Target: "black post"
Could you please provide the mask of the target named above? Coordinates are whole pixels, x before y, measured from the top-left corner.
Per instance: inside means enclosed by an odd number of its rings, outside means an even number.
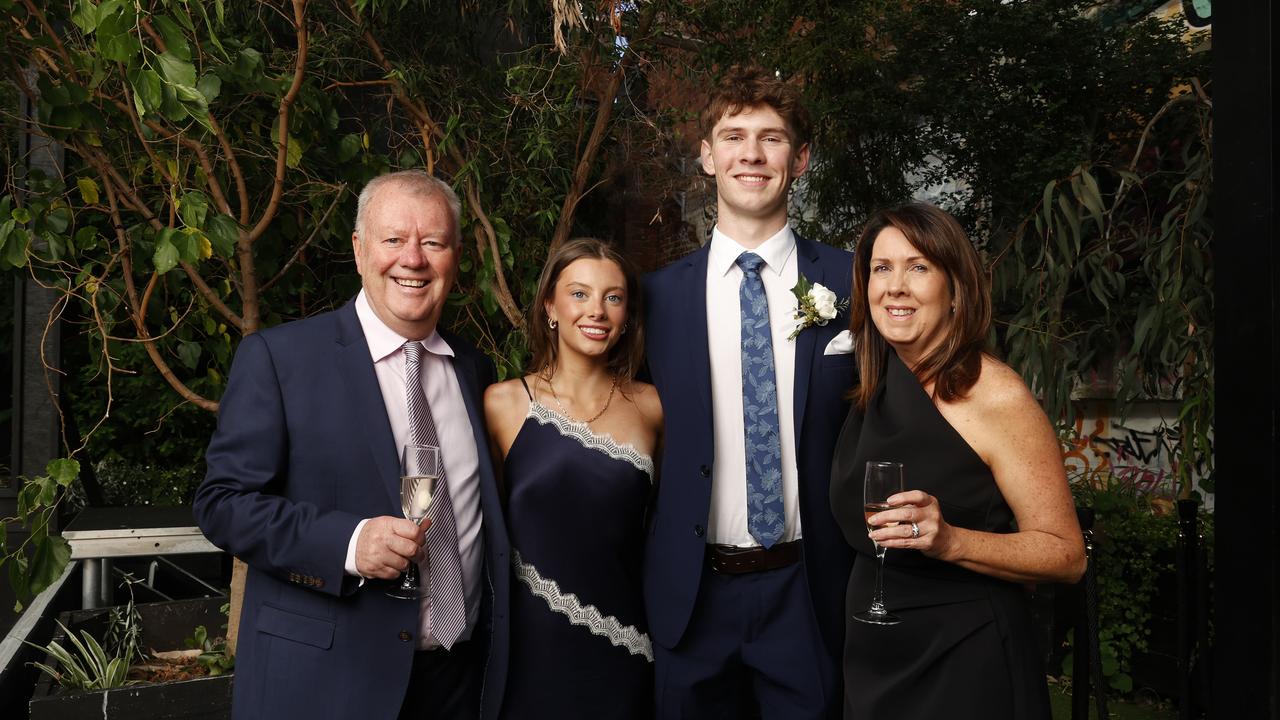
[[[1194,704],[1192,674],[1196,637],[1195,624],[1199,614],[1197,607],[1197,584],[1196,559],[1199,555],[1197,517],[1198,501],[1194,499],[1184,499],[1177,502],[1178,523],[1179,527],[1176,558],[1178,604],[1177,624],[1178,720],[1191,720],[1194,716]]]
[[[1074,632],[1072,666],[1072,701],[1071,720],[1088,720],[1089,714],[1090,678],[1089,663],[1092,642],[1088,630],[1087,616],[1085,610],[1085,591],[1084,584],[1082,580],[1076,587],[1078,598],[1077,614]]]
[[[1193,693],[1196,699],[1197,710],[1202,718],[1213,718],[1212,690],[1210,680],[1210,668],[1211,648],[1209,638],[1209,622],[1212,615],[1210,605],[1212,577],[1208,570],[1208,549],[1203,536],[1200,534],[1196,568],[1200,578],[1197,584],[1197,617],[1196,622],[1197,636],[1196,643],[1197,651],[1193,659]]]
[[[1267,2],[1213,2],[1214,182],[1213,195],[1215,294],[1215,490],[1213,686],[1214,715],[1223,719],[1280,720],[1280,331],[1280,245],[1275,224],[1277,158],[1275,148],[1272,36],[1275,4]],[[1247,273],[1248,281],[1238,280],[1235,272]]]
[[[1091,588],[1089,580],[1094,574],[1093,532],[1094,510],[1088,507],[1077,507],[1076,511],[1084,536],[1087,564],[1086,575],[1075,587],[1077,602],[1076,618],[1073,633],[1072,682],[1072,720],[1088,720],[1092,658],[1099,652],[1096,640],[1096,597],[1091,597],[1091,589],[1096,592],[1096,586]],[[1100,686],[1097,693],[1103,693]]]

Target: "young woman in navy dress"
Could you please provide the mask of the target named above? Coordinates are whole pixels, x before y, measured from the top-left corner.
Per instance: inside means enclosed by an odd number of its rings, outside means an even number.
[[[652,716],[652,647],[646,631],[640,581],[646,511],[654,482],[654,457],[662,427],[661,406],[653,386],[634,380],[643,352],[643,330],[637,274],[623,258],[603,241],[577,238],[566,243],[547,259],[529,317],[529,337],[533,356],[529,375],[489,387],[485,397],[486,423],[507,503],[506,513],[512,548],[511,652],[502,715],[508,718],[647,718]]]

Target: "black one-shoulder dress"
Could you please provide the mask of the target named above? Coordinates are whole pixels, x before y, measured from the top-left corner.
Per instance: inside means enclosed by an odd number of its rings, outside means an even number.
[[[886,554],[884,588],[887,609],[903,619],[894,626],[869,625],[850,618],[870,606],[877,558],[866,530],[862,507],[862,485],[867,460],[904,462],[906,488],[923,490],[938,498],[944,519],[954,526],[1000,533],[1013,532],[1014,518],[987,465],[943,417],[910,370],[890,350],[884,379],[865,411],[852,409],[842,430],[832,467],[831,507],[847,541],[858,553],[846,592],[847,627],[843,669],[845,684],[845,720],[880,720],[884,718],[945,718],[949,720],[1048,720],[1050,716],[1042,655],[1038,651],[1022,586],[973,572],[954,564],[932,559],[915,550],[889,549]]]

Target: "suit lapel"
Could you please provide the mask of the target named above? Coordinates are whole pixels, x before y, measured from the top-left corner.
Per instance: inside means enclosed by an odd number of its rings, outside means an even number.
[[[368,346],[354,309],[354,303],[350,303],[339,310],[339,328],[337,361],[348,395],[348,406],[354,410],[349,422],[357,427],[374,460],[381,482],[388,495],[393,508],[400,508],[399,457]]]
[[[812,327],[799,334],[796,340],[794,383],[794,427],[796,448],[800,447],[810,380],[818,331]],[[813,283],[824,283],[822,266],[818,262],[817,248],[809,241],[796,236],[796,250],[799,274]]]
[[[708,262],[710,243],[688,257],[684,276],[680,284],[684,293],[683,307],[687,309],[683,314],[683,333],[689,353],[688,366],[693,374],[694,385],[705,416],[712,417],[711,395],[709,345],[707,326],[706,290]]]

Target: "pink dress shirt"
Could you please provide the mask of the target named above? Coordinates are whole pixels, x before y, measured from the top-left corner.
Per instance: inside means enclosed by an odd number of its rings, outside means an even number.
[[[479,491],[479,458],[470,420],[452,363],[453,349],[434,331],[421,342],[427,351],[422,360],[422,386],[436,424],[457,526],[462,576],[467,606],[467,627],[458,640],[469,639],[477,621],[480,601],[480,581],[483,547]],[[367,341],[397,450],[409,441],[403,344],[408,340],[398,335],[377,317],[362,290],[356,300],[356,313]],[[431,633],[430,601],[425,597],[421,602],[418,649],[432,649],[440,646]],[[356,576],[355,547],[367,518],[357,526],[349,543],[345,566],[345,573]],[[422,568],[423,583],[427,582],[426,568]]]

